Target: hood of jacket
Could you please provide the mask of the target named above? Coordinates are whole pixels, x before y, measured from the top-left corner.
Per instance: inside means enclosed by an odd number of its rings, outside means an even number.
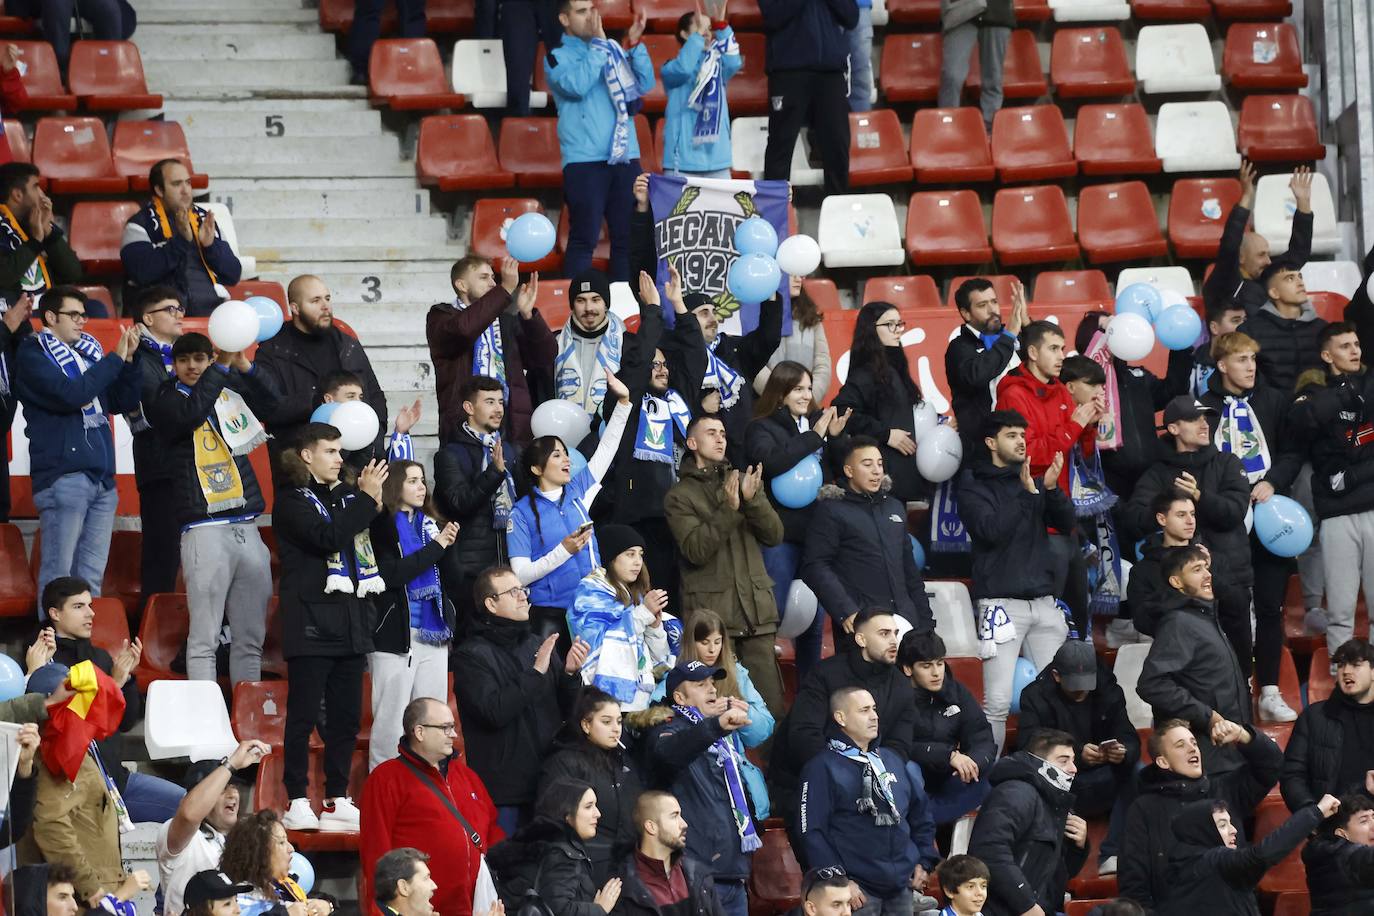
[[[685,452],[679,466],[678,471],[680,480],[693,480],[708,483],[723,483],[725,474],[728,469],[728,462],[723,462],[715,466],[703,468],[698,466],[694,454],[690,452]]]
[[[1187,803],[1172,820],[1172,831],[1179,844],[1171,851],[1171,859],[1192,857],[1203,851],[1224,845],[1213,815],[1214,806],[1220,805],[1225,806],[1225,802],[1212,799],[1206,799]]]
[[[1163,531],[1157,531],[1146,537],[1140,550],[1141,559],[1157,562],[1161,561],[1165,551],[1173,548],[1166,548],[1163,543]],[[1196,546],[1201,542],[1196,535],[1189,541],[1189,546]]]
[[[817,493],[817,500],[844,500],[871,506],[876,503],[882,502],[889,494],[893,485],[891,475],[884,475],[877,493],[872,495],[858,493],[850,487],[836,484],[824,484]]]
[[[1151,763],[1140,772],[1138,777],[1139,793],[1162,795],[1186,801],[1207,798],[1210,787],[1208,779],[1205,775],[1198,779],[1189,778]]]
[[[841,742],[847,747],[858,748],[857,743],[832,719],[826,726],[824,734],[827,739]],[[876,753],[880,748],[882,735],[880,730],[878,735],[870,744],[867,750]],[[825,753],[834,753],[827,747]]]
[[[565,827],[560,823],[542,816],[535,816],[531,821],[521,828],[511,837],[493,846],[487,855],[491,869],[499,874],[537,866],[547,846],[566,837]]]
[[[1066,791],[1051,784],[1040,771],[1051,764],[1025,751],[1018,751],[997,761],[990,774],[990,782],[995,786],[1004,782],[1021,781],[1031,785],[1052,810],[1067,812],[1072,805],[1074,797],[1070,791]]]
[[[1043,383],[1035,377],[1024,364],[1009,372],[999,383],[999,395],[1001,389],[1020,388],[1039,401],[1047,401],[1052,397],[1058,397],[1057,389],[1063,388],[1063,383],[1057,378]]]
[[[1272,321],[1279,323],[1295,322],[1308,323],[1317,320],[1319,317],[1313,304],[1310,299],[1302,304],[1299,316],[1294,319],[1285,318],[1278,310],[1272,301],[1268,301],[1258,310],[1257,315],[1268,315]]]
[[[1216,615],[1215,602],[1187,595],[1169,586],[1166,581],[1166,593],[1160,616],[1161,620],[1165,614],[1174,611],[1189,611],[1214,618]]]
[[[1158,458],[1160,462],[1171,467],[1192,472],[1205,466],[1215,459],[1219,452],[1214,444],[1209,443],[1193,452],[1181,452],[1176,449],[1173,436],[1166,432],[1159,437],[1159,449]]]

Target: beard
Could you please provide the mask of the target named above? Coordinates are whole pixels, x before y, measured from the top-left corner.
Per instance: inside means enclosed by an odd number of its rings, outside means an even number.
[[[985,322],[981,330],[982,334],[996,334],[1002,331],[1004,326],[1000,315],[991,315]]]
[[[332,316],[325,318],[318,316],[313,317],[305,315],[304,313],[298,313],[298,317],[306,332],[312,335],[319,335],[323,333],[332,326]]]

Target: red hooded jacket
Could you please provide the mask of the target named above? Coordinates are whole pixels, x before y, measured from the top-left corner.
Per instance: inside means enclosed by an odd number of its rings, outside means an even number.
[[[998,384],[996,410],[1015,410],[1025,418],[1028,424],[1026,432],[1027,456],[1033,476],[1040,478],[1050,466],[1056,453],[1065,454],[1065,465],[1059,476],[1059,486],[1069,495],[1068,453],[1076,442],[1081,445],[1084,455],[1091,455],[1095,449],[1097,429],[1095,425],[1084,427],[1072,418],[1076,405],[1067,387],[1057,378],[1042,384],[1023,364],[1007,374]]]

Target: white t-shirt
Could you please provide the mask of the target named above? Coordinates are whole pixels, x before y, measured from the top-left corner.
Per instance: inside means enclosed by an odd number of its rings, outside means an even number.
[[[157,857],[160,880],[165,899],[163,912],[169,916],[181,916],[184,908],[183,893],[190,878],[200,871],[218,868],[225,842],[225,836],[204,824],[200,827],[186,846],[179,854],[173,855],[168,851],[168,835],[172,821],[168,821],[159,827],[156,843]]]

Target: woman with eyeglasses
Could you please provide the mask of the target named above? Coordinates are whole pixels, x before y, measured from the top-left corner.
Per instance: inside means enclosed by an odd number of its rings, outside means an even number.
[[[921,391],[912,377],[901,339],[907,325],[895,306],[885,302],[870,302],[863,306],[857,317],[850,351],[847,379],[832,403],[835,409],[854,411],[846,430],[851,435],[869,436],[879,442],[886,472],[892,481],[891,495],[904,503],[925,498],[932,493],[932,486],[921,477],[916,465],[915,418],[914,409],[923,399]]]

